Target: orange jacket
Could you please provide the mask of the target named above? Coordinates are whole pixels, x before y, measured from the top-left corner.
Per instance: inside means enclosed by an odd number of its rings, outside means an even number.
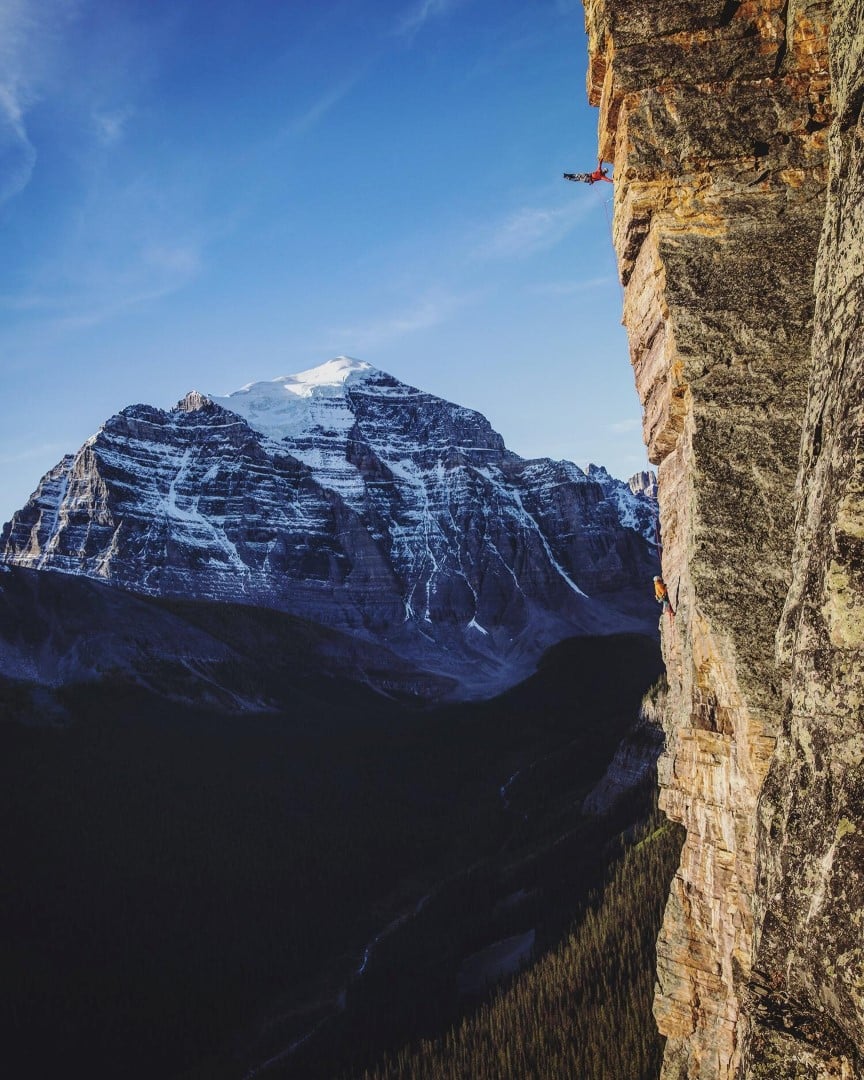
[[[662,602],[668,599],[668,591],[665,583],[661,580],[656,580],[654,583],[655,597],[658,602]]]

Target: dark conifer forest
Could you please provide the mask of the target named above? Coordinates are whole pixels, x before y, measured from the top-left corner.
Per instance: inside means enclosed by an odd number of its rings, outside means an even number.
[[[591,895],[589,905],[565,939],[445,1035],[409,1046],[363,1074],[363,1080],[455,1080],[469,1076],[478,1080],[518,1077],[528,1080],[625,1080],[652,1080],[659,1075],[663,1044],[650,1013],[654,984],[654,944],[659,928],[670,878],[676,866],[682,840],[679,828],[654,815],[622,849],[606,886]]]

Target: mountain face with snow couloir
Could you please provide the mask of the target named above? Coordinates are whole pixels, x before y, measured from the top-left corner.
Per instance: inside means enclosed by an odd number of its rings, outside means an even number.
[[[44,477],[27,505],[4,527],[0,547],[5,565],[80,575],[145,595],[236,603],[278,609],[381,645],[420,668],[456,679],[458,697],[494,691],[531,672],[542,650],[569,635],[656,631],[656,613],[648,584],[657,569],[655,503],[594,465],[584,471],[567,461],[526,460],[509,451],[483,416],[402,383],[365,363],[341,357],[296,375],[250,385],[225,398],[191,392],[171,411],[135,404],[113,417],[73,455],[68,455]]]

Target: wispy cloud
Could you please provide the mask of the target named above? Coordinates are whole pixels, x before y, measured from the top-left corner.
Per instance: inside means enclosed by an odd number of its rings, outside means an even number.
[[[133,114],[133,109],[126,107],[103,111],[93,111],[92,120],[97,139],[104,146],[109,146],[121,140],[125,132],[126,127]]]
[[[49,455],[57,454],[68,448],[61,443],[45,442],[40,444],[21,449],[19,448],[10,453],[0,453],[0,466],[9,466],[36,459],[44,458]]]
[[[553,247],[568,235],[594,208],[592,204],[585,200],[562,206],[551,208],[525,207],[515,211],[503,220],[492,225],[481,237],[474,254],[482,258],[520,257]]]
[[[37,30],[28,5],[18,0],[4,0],[0,5],[0,102],[0,203],[5,202],[23,189],[28,183],[36,161],[36,151],[29,137],[25,122],[25,111],[30,103],[32,88],[28,85],[26,53],[31,39]]]
[[[0,203],[5,202],[25,188],[30,180],[37,157],[35,148],[30,141],[23,119],[23,112],[13,89],[7,86],[0,86],[0,178]]]
[[[401,38],[410,42],[422,29],[429,22],[468,2],[468,0],[421,0],[402,13],[390,35],[389,45],[385,40],[380,48],[372,51],[361,65],[321,93],[319,97],[287,122],[277,133],[273,142],[276,146],[286,139],[303,135],[317,127],[321,121],[349,95],[380,61],[393,46],[392,38]]]
[[[40,88],[50,67],[50,56],[64,23],[77,13],[76,0],[40,0],[39,4],[24,0],[0,0],[0,205],[21,192],[28,184],[37,160],[37,150],[31,140],[27,125],[27,113],[39,98]]]
[[[100,324],[131,310],[152,303],[183,289],[201,272],[202,256],[199,248],[194,242],[149,244],[139,251],[135,260],[126,266],[124,272],[111,282],[103,282],[101,289],[95,282],[85,297],[71,297],[66,312],[57,320],[60,327],[81,328]]]
[[[277,141],[304,134],[313,129],[350,93],[366,73],[368,68],[364,67],[333,85],[309,106],[286,124],[278,134]]]
[[[179,291],[191,283],[201,272],[203,263],[200,244],[190,240],[169,242],[161,240],[142,243],[124,254],[123,261],[103,261],[95,254],[87,275],[72,282],[66,275],[57,290],[5,295],[0,295],[0,310],[16,313],[22,319],[35,316],[44,329],[77,329],[98,325],[138,307],[142,307]]]
[[[615,275],[609,274],[580,280],[570,281],[538,283],[531,287],[531,291],[545,295],[560,296],[572,295],[604,287],[616,281]]]
[[[450,319],[455,313],[475,300],[475,295],[433,294],[422,298],[410,306],[384,316],[350,327],[339,328],[330,331],[331,339],[346,345],[348,352],[358,353],[376,348],[386,342],[423,330],[429,329]]]
[[[144,265],[167,277],[183,283],[197,275],[201,268],[201,254],[197,245],[191,242],[167,244],[165,243],[149,245],[141,251],[141,260]]]
[[[6,294],[0,295],[0,309],[15,312],[37,311],[42,312],[59,306],[57,298],[46,293],[22,293],[20,294]]]
[[[614,433],[618,434],[627,433],[635,431],[640,431],[642,427],[642,423],[640,419],[634,418],[629,418],[609,424],[609,430]]]
[[[411,39],[432,19],[445,15],[451,10],[463,4],[466,0],[419,0],[419,2],[403,12],[395,27],[394,34],[399,37]]]

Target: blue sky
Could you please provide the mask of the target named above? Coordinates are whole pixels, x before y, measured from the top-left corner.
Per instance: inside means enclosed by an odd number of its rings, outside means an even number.
[[[168,408],[191,388],[223,395],[250,381],[278,377],[348,353],[410,383],[483,412],[518,454],[600,462],[621,477],[645,466],[609,228],[611,185],[568,185],[560,173],[593,167],[597,116],[585,103],[585,38],[580,0],[245,0],[0,0],[0,346],[4,379],[0,406],[0,521],[24,503],[43,473],[120,408],[141,401]]]

